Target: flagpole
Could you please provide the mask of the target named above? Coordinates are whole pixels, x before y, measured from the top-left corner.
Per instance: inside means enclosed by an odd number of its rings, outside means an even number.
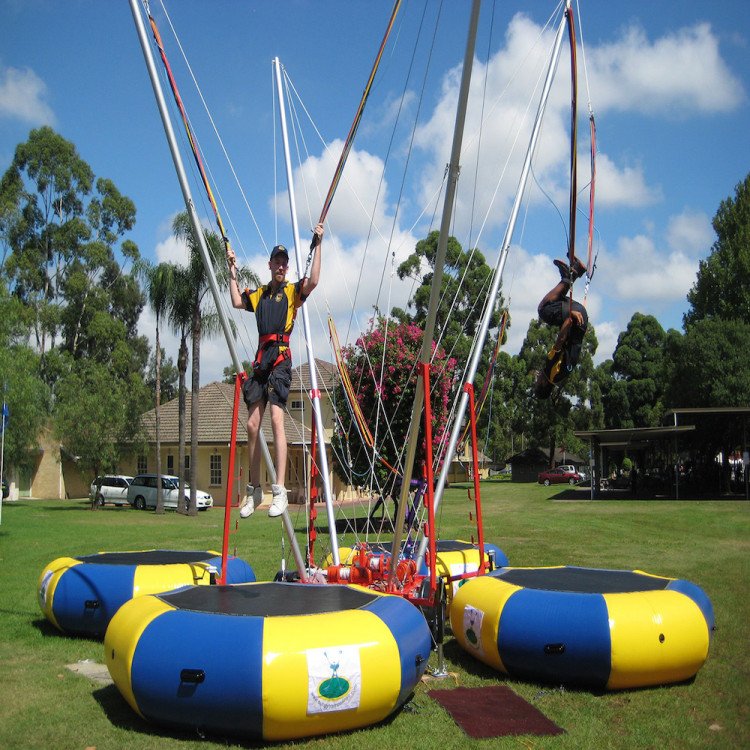
[[[3,397],[2,414],[0,417],[1,434],[0,441],[0,525],[2,522],[2,506],[3,502],[2,481],[4,477],[4,445],[6,422],[6,417],[8,414],[8,409],[5,397],[7,387],[4,383],[3,392]]]

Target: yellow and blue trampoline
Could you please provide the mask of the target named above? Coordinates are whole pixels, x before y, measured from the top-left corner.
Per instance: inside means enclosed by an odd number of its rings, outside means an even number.
[[[187,585],[211,585],[221,573],[221,553],[213,551],[146,550],[127,552],[107,552],[77,557],[64,557],[56,559],[43,569],[38,581],[38,603],[43,613],[52,624],[65,633],[99,638],[103,636],[112,617],[122,604],[136,596],[168,591]],[[244,560],[230,556],[227,561],[227,583],[240,583],[256,581],[253,570]]]
[[[426,669],[431,646],[430,630],[418,609],[400,597],[375,593],[359,586],[270,582],[210,587],[189,587],[170,593],[136,598],[125,604],[112,619],[104,640],[105,660],[116,686],[133,709],[148,721],[170,727],[237,735],[257,740],[284,740],[352,729],[382,721],[407,699]]]
[[[656,576],[639,571],[589,569],[567,566],[546,568],[505,568],[466,582],[455,594],[450,610],[451,628],[463,650],[500,671],[525,680],[612,690],[685,681],[694,676],[706,660],[714,622],[712,604],[702,589],[688,581]]]

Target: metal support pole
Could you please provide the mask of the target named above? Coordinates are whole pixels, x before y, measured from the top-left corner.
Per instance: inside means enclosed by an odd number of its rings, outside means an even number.
[[[160,114],[187,210],[208,278],[209,284],[236,373],[243,372],[242,364],[237,353],[231,329],[223,307],[215,274],[201,224],[195,208],[186,174],[164,96],[141,14],[138,8],[138,0],[130,0],[131,9]],[[283,522],[288,534],[300,575],[304,578],[304,563],[287,511],[284,512]],[[259,440],[265,464],[273,483],[276,478],[275,468],[262,430],[260,430]]]
[[[428,312],[420,355],[420,362],[430,364],[434,331],[451,220],[460,167],[460,155],[471,76],[481,1],[473,0],[467,43],[465,52],[449,168],[446,187],[446,191],[428,307]],[[418,380],[407,441],[403,472],[403,479],[398,511],[394,529],[389,584],[394,580],[400,552],[402,532],[417,444],[420,422],[419,416],[424,402],[423,384]],[[423,537],[420,547],[420,558],[417,566],[423,561],[428,539]],[[436,494],[435,503],[436,510],[438,500]]]
[[[340,564],[336,526],[336,522],[331,491],[325,440],[320,404],[320,393],[317,383],[317,377],[309,318],[307,308],[304,304],[301,309],[311,381],[310,396],[314,419],[316,424],[319,453],[319,467],[323,484],[330,534],[331,553],[334,566]],[[289,150],[285,105],[281,82],[280,63],[278,57],[273,60],[279,99],[279,109],[284,148],[287,183],[295,250],[295,254],[298,276],[302,277],[303,268],[293,180]],[[313,251],[320,253],[322,248],[318,247]]]
[[[489,327],[500,285],[523,195],[531,167],[532,158],[541,129],[542,120],[560,53],[563,36],[567,21],[565,12],[558,29],[545,81],[513,206],[494,273],[488,299],[468,368],[466,382],[473,384],[481,358],[482,351]],[[435,491],[436,513],[439,507],[452,460],[463,426],[463,421],[468,403],[468,395],[464,391],[459,402],[451,434],[445,453],[443,465]],[[418,566],[422,563],[426,546],[426,539],[420,541],[419,551],[416,559]],[[566,12],[570,7],[570,0],[565,0]]]

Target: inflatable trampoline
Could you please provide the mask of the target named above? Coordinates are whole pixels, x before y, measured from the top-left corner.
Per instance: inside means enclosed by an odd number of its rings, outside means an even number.
[[[221,553],[212,551],[189,551],[152,550],[129,552],[105,552],[79,557],[64,557],[56,559],[44,568],[38,581],[38,602],[43,613],[52,624],[65,633],[102,638],[112,617],[122,604],[134,597],[172,590],[189,584],[206,585],[214,583],[221,570]],[[255,576],[250,566],[240,558],[230,557],[227,562],[227,583],[255,582]]]
[[[640,571],[605,570],[570,567],[545,568],[505,568],[468,581],[456,592],[449,612],[453,634],[464,650],[497,670],[525,680],[574,685],[611,690],[678,682],[693,677],[706,660],[715,616],[709,599],[699,587],[685,580],[654,576]]]
[[[399,597],[374,593],[358,586],[269,582],[230,586],[190,587],[170,593],[136,598],[125,604],[112,619],[104,640],[105,660],[116,686],[133,709],[145,719],[164,726],[242,736],[258,740],[287,740],[367,726],[384,719],[406,700],[426,669],[431,646],[430,631],[418,608]]]

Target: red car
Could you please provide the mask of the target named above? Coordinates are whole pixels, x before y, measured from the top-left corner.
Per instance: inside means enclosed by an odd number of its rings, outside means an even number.
[[[538,474],[538,482],[547,486],[556,483],[568,483],[573,485],[581,481],[582,477],[577,471],[572,471],[568,468],[557,467],[557,468],[543,471]]]

